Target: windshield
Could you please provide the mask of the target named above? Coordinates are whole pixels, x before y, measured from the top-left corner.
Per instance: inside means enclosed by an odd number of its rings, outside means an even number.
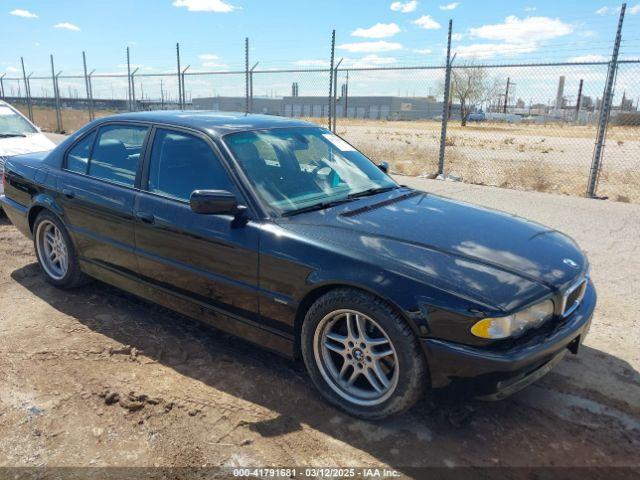
[[[20,115],[19,115],[12,109],[5,105],[0,105],[0,138],[14,136],[23,136],[30,133],[36,133],[37,131],[31,124]]]
[[[348,201],[360,195],[398,187],[396,183],[361,153],[344,141],[327,130],[319,127],[299,127],[295,128],[281,128],[230,134],[223,139],[260,196],[277,214],[284,215],[316,207],[328,206],[337,202]]]

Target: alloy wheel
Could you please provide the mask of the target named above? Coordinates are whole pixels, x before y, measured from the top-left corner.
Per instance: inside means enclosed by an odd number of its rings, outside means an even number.
[[[56,280],[61,280],[67,274],[68,268],[69,254],[66,242],[60,230],[54,223],[49,220],[44,220],[37,225],[36,238],[37,255],[41,265],[47,274],[52,278]]]
[[[399,373],[398,357],[392,342],[381,326],[368,316],[354,310],[338,310],[326,315],[317,326],[314,337],[314,354],[316,363],[327,384],[339,395],[353,404],[364,406],[371,406],[381,404],[392,395],[398,383]]]

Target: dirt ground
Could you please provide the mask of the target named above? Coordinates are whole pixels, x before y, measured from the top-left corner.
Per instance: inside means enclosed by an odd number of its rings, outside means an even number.
[[[625,204],[401,177],[401,182],[530,217],[573,235],[590,256],[600,301],[589,337],[577,356],[569,355],[556,369],[531,387],[502,402],[488,403],[459,399],[426,399],[405,416],[375,423],[353,419],[322,402],[301,366],[100,283],[65,292],[45,284],[36,264],[31,242],[23,237],[3,218],[0,224],[0,466],[319,466],[390,467],[408,475],[415,466],[640,466],[640,338],[637,312],[640,302],[637,275],[640,270],[640,205]]]

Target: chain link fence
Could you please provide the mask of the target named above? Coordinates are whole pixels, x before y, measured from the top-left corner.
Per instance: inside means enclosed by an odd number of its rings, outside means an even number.
[[[51,76],[3,77],[0,82],[0,96],[29,115],[43,130],[73,132],[91,119],[124,111],[182,109],[246,112],[301,118],[330,127],[377,162],[389,161],[392,172],[512,188],[578,195],[587,193],[602,110],[606,106],[603,152],[597,171],[594,195],[620,201],[640,202],[640,61],[569,63],[487,65],[458,61],[451,66],[450,95],[445,102],[444,89],[447,69],[443,66],[369,66],[347,61],[335,68],[295,69],[260,69],[255,66],[244,70],[207,72],[184,69],[170,73],[107,73],[65,74],[52,69]],[[615,76],[612,94],[607,98],[605,87],[609,69]],[[443,117],[447,128],[443,158],[440,153]]]

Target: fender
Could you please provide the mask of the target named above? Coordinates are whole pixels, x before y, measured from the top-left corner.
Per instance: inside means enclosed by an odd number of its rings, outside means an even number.
[[[56,215],[64,223],[64,212],[58,204],[53,196],[47,193],[42,192],[37,194],[32,198],[32,202],[28,210],[27,216],[30,228],[32,231],[33,223],[38,213],[43,209],[47,209]]]

